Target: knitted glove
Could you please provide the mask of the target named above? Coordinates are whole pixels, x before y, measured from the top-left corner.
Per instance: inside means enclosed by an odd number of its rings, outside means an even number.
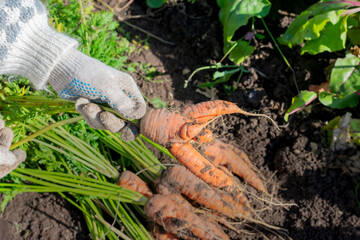
[[[14,169],[22,162],[25,160],[26,156],[25,152],[23,150],[19,149],[14,150],[13,152],[9,151],[13,138],[13,134],[11,130],[10,129],[5,127],[5,123],[1,118],[0,120],[0,179],[2,178]]]
[[[127,74],[109,67],[99,61],[85,55],[77,50],[78,45],[77,41],[63,34],[57,32],[49,27],[47,15],[44,7],[39,0],[1,0],[0,5],[0,74],[15,74],[27,77],[37,89],[43,89],[49,82],[61,98],[72,100],[80,99],[77,108],[84,116],[90,126],[99,129],[109,129],[113,131],[118,131],[124,127],[124,123],[110,113],[104,114],[100,111],[95,111],[95,107],[85,107],[83,98],[88,99],[87,105],[91,102],[106,103],[116,110],[126,118],[136,119],[140,118],[145,114],[146,108],[145,102],[132,77]],[[102,119],[108,120],[104,123]]]

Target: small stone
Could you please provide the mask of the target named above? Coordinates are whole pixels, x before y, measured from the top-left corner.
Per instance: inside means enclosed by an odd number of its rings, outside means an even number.
[[[298,155],[302,152],[298,149],[296,149],[292,152],[294,152],[294,154]]]
[[[312,152],[315,153],[318,149],[318,145],[314,142],[310,142],[310,147]]]
[[[182,72],[183,75],[186,75],[190,73],[190,69],[186,68],[184,68]]]

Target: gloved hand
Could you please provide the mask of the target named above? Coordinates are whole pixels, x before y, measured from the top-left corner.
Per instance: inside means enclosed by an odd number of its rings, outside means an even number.
[[[139,119],[145,114],[146,108],[145,102],[132,77],[128,74],[114,69],[95,59],[76,50],[67,52],[55,66],[49,77],[49,82],[62,99],[77,100],[76,104],[76,108],[84,117],[89,125],[95,129],[107,129],[113,132],[119,132],[121,129],[122,138],[126,140],[132,140],[136,134],[128,130],[130,126],[126,124],[112,113],[101,110],[99,106],[90,102],[106,103],[126,118],[133,119]]]
[[[146,108],[145,102],[133,79],[130,75],[107,66],[99,61],[83,54],[77,50],[78,42],[71,38],[52,29],[48,24],[48,19],[45,8],[39,0],[23,0],[21,1],[8,1],[4,4],[0,3],[0,74],[15,74],[27,77],[37,89],[44,89],[49,82],[62,99],[79,100],[76,105],[80,113],[84,115],[87,122],[91,127],[99,129],[107,129],[116,132],[125,127],[123,131],[132,134],[130,125],[126,125],[112,113],[105,113],[89,102],[107,103],[126,118],[135,119],[141,118],[145,114]],[[121,136],[126,139],[125,134]]]
[[[0,179],[2,178],[14,169],[22,162],[26,159],[26,154],[23,150],[19,149],[14,150],[13,152],[9,151],[13,138],[13,133],[9,128],[5,127],[5,123],[1,118],[0,120]]]

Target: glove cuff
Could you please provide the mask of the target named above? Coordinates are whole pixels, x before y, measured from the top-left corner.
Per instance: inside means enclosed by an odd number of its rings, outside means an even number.
[[[70,51],[75,51],[78,46],[78,42],[76,40],[57,32],[50,27],[47,22],[47,18],[46,14],[40,14],[35,16],[26,23],[18,26],[18,31],[15,35],[12,43],[7,51],[5,58],[2,62],[0,60],[0,74],[14,74],[27,77],[36,89],[43,89],[48,81],[51,73],[60,60]]]

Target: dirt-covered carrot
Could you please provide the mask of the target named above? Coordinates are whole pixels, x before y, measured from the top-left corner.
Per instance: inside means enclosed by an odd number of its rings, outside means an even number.
[[[277,124],[268,116],[264,114],[260,114],[252,113],[247,112],[238,107],[235,103],[230,102],[221,100],[215,100],[211,101],[202,102],[194,105],[191,105],[183,109],[181,112],[187,116],[195,120],[196,123],[204,123],[208,122],[214,118],[221,115],[237,113],[250,116],[259,116],[267,118],[277,127]]]
[[[158,181],[156,183],[156,192],[159,194],[166,196],[170,198],[174,201],[181,205],[185,208],[191,211],[195,211],[195,209],[187,200],[183,198],[181,194],[177,192],[174,192],[174,189],[170,189],[168,185],[164,185]]]
[[[215,187],[221,188],[227,191],[232,192],[238,192],[238,187],[233,176],[225,174],[225,172],[221,170],[216,167],[207,159],[198,152],[191,144],[187,143],[174,143],[170,149],[170,153],[183,165],[187,168],[194,174],[200,178],[207,183]]]
[[[175,235],[164,230],[164,228],[156,224],[154,224],[153,229],[150,233],[151,233],[154,238],[154,239],[159,240],[178,240],[179,238]]]
[[[202,219],[194,213],[186,209],[181,205],[163,195],[159,195],[155,194],[152,198],[150,198],[145,207],[145,214],[149,217],[153,219],[156,223],[164,227],[167,231],[175,234],[179,237],[185,239],[198,239],[196,238],[205,239],[217,240],[224,239],[229,239],[227,235],[223,232],[221,228],[215,228],[213,224],[210,224]]]
[[[147,184],[139,177],[135,174],[130,171],[124,171],[120,176],[117,182],[118,185],[127,189],[132,190],[138,192],[144,196],[149,198],[152,197],[153,194]]]
[[[172,112],[166,109],[149,109],[141,120],[140,123],[140,133],[146,137],[157,143],[167,147],[171,146],[174,141],[178,138],[179,131],[184,124],[192,122],[191,120],[182,115],[175,112]]]
[[[250,161],[245,153],[239,149],[235,151],[234,147],[219,140],[214,140],[206,145],[203,150],[204,154],[208,157],[215,166],[221,165],[226,167],[232,172],[244,179],[244,181],[251,185],[260,191],[266,192],[263,182],[258,176],[252,169],[249,165]]]
[[[172,191],[172,193],[181,193],[188,198],[202,205],[203,206],[216,211],[225,215],[229,217],[234,218],[241,217],[246,218],[250,215],[246,207],[242,204],[248,200],[242,198],[242,202],[236,202],[233,197],[229,193],[219,190],[215,190],[211,187],[182,166],[179,165],[177,166],[170,167],[164,171],[162,175],[157,184],[157,189],[159,188],[158,186],[168,186],[168,191]]]

